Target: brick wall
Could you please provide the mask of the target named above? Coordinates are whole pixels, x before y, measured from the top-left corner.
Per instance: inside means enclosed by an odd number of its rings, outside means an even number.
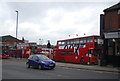
[[[105,19],[104,23],[105,21],[104,25],[104,29],[105,31],[118,30],[120,27],[120,19],[118,18],[120,18],[118,14],[118,13],[117,9],[116,11],[109,12],[105,12],[105,17],[104,15]]]
[[[2,38],[2,42],[8,42],[10,44],[15,44],[15,42],[19,43],[23,43],[23,41],[15,38],[11,36],[3,36]]]

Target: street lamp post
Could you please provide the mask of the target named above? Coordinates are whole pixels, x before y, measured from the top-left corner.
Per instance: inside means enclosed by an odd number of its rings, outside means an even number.
[[[17,35],[18,25],[18,11],[16,10],[17,15],[16,24],[16,37],[17,39]]]
[[[18,28],[18,11],[16,10],[17,15],[16,24],[16,50],[17,48],[17,40]]]

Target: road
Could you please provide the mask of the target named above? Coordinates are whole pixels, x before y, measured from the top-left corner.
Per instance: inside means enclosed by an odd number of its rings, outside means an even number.
[[[98,72],[96,71],[86,70],[80,69],[70,68],[55,66],[57,67],[53,70],[42,70],[30,68],[26,68],[25,62],[27,61],[20,59],[22,60],[15,59],[9,58],[11,59],[3,59],[2,62],[2,79],[118,79],[118,74],[116,73]]]

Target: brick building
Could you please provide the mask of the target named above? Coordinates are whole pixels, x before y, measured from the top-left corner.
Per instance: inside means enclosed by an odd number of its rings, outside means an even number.
[[[14,37],[10,35],[5,35],[7,36],[1,36],[0,38],[1,40],[0,41],[3,42],[7,42],[12,45],[16,45],[16,41],[18,43],[23,43],[24,41],[17,39]]]
[[[101,36],[104,40],[104,53],[106,56],[106,58],[105,58],[108,64],[116,64],[118,61],[118,59],[120,51],[120,1],[119,3],[112,6],[104,10],[104,14],[101,14],[100,17],[100,34]]]

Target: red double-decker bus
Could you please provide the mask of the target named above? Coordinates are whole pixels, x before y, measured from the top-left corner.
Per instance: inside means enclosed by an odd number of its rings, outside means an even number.
[[[10,57],[8,53],[9,53],[9,46],[7,42],[0,42],[0,58],[6,58]]]
[[[37,48],[37,43],[35,42],[30,42],[28,43],[18,44],[17,47],[17,51],[18,49],[21,53],[23,58],[28,58],[31,54],[36,52]]]
[[[45,55],[50,58],[53,59],[52,56],[53,58],[53,48],[47,48],[47,46],[45,45],[38,45],[37,49],[41,51],[41,54]]]
[[[100,40],[100,37],[96,35],[92,35],[92,36],[79,37],[75,38],[62,40],[58,40],[57,43],[56,47],[54,48],[54,52],[53,59],[56,60],[68,62],[81,63],[83,64],[88,63],[88,64],[93,63],[97,63],[98,61],[99,55],[102,54],[102,46],[103,42],[101,38]]]
[[[28,43],[24,43],[23,46],[24,50],[23,53],[24,51],[23,56],[24,58],[28,58],[33,52],[35,50],[37,50],[37,43],[35,42],[32,42]]]

